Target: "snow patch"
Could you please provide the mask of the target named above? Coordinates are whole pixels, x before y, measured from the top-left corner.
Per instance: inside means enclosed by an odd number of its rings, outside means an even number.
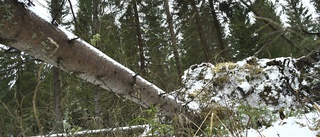
[[[282,107],[289,108],[293,107],[299,104],[296,100],[294,93],[298,89],[301,93],[305,93],[301,87],[301,85],[307,85],[309,82],[299,82],[300,73],[296,67],[296,59],[289,57],[283,57],[272,59],[258,59],[254,57],[251,57],[234,63],[230,62],[223,63],[219,63],[215,65],[208,63],[204,63],[196,65],[192,65],[189,69],[185,71],[182,77],[182,82],[185,86],[171,94],[176,97],[177,100],[182,100],[183,102],[187,102],[186,105],[193,109],[213,106],[214,102],[227,107],[229,103],[235,103],[246,102],[247,105],[258,108],[258,107],[267,105],[275,108],[272,109],[278,109]]]
[[[246,81],[242,82],[241,83],[239,86],[241,88],[246,92],[250,90],[251,89],[251,85]]]
[[[308,113],[301,117],[289,117],[283,120],[279,120],[275,122],[274,122],[272,126],[267,128],[254,129],[250,129],[246,131],[245,130],[243,134],[244,136],[253,137],[261,136],[270,137],[317,137],[318,134],[319,136],[319,131],[318,131],[314,129],[315,125],[320,123],[315,123],[315,122],[320,120],[319,115],[318,113]]]
[[[258,59],[254,57],[250,57],[234,63],[230,62],[220,63],[214,65],[209,63],[204,63],[192,66],[184,72],[182,79],[183,87],[171,93],[177,100],[181,100],[182,104],[197,112],[206,114],[205,110],[209,109],[213,109],[218,106],[224,107],[236,112],[240,106],[247,106],[259,109],[264,108],[274,116],[265,118],[271,120],[281,109],[285,112],[290,112],[298,110],[309,110],[314,107],[307,102],[303,102],[303,96],[308,97],[310,92],[308,88],[312,83],[309,81],[317,81],[312,77],[306,78],[303,72],[303,77],[296,64],[299,59],[288,57],[283,57],[272,59]],[[310,113],[297,117],[290,117],[282,120],[277,116],[279,120],[272,123],[272,126],[255,129],[250,129],[241,131],[241,136],[255,137],[258,136],[276,137],[281,136],[291,136],[296,137],[300,136],[315,137],[320,135],[319,127],[320,123],[319,112],[311,111]],[[313,68],[306,70],[308,75],[314,75],[317,80],[318,71]],[[304,104],[306,107],[302,108]],[[287,116],[292,115],[288,113]]]

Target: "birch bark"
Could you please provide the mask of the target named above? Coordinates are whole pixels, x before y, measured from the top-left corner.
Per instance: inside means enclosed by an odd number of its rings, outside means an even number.
[[[173,97],[166,94],[165,92],[127,68],[112,59],[84,41],[80,39],[73,40],[63,31],[56,26],[51,24],[27,9],[20,3],[15,0],[4,0],[0,2],[0,44],[10,46],[22,51],[43,61],[59,68],[86,81],[90,82],[102,88],[109,90],[142,106],[147,107],[153,106],[161,113],[169,118],[173,118],[179,114],[179,117],[183,116],[184,120],[191,121],[195,123],[199,123],[202,121],[190,111],[178,103],[176,101]]]

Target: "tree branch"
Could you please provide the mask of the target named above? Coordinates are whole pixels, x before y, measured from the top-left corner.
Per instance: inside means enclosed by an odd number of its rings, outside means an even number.
[[[62,31],[56,26],[44,20],[36,15],[32,12],[19,5],[16,1],[9,0],[0,1],[0,6],[10,6],[10,10],[0,10],[0,15],[2,27],[0,27],[0,38],[17,38],[16,42],[7,43],[8,45],[22,51],[43,61],[59,68],[65,71],[76,75],[80,78],[99,86],[100,87],[115,93],[145,107],[155,106],[158,111],[169,118],[174,118],[177,114],[182,115],[197,124],[201,122],[200,118],[178,103],[176,101],[173,97],[167,94],[164,94],[165,92],[146,80],[139,76],[134,77],[135,73],[112,59],[97,49],[80,39],[75,40],[69,43],[69,37],[68,32]],[[4,18],[8,16],[13,16],[8,19]],[[134,84],[136,88],[132,88]],[[52,38],[52,41],[47,38]],[[53,40],[56,44],[53,44]]]
[[[262,20],[265,24],[274,23],[273,21],[267,18],[265,18],[261,16],[260,15],[257,11],[252,8],[252,7],[242,0],[239,1],[243,4],[251,11],[255,14],[256,18],[258,17],[258,19],[262,19]],[[290,45],[294,48],[296,48],[303,52],[305,51],[303,50],[297,46],[283,34],[282,33],[281,38],[282,38]],[[277,29],[274,25],[270,24],[271,25],[268,25],[272,30],[277,31]]]

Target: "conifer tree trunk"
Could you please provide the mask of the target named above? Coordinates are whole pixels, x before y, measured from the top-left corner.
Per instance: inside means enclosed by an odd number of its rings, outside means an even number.
[[[193,10],[197,27],[200,39],[203,47],[202,47],[205,54],[206,60],[208,62],[210,61],[211,57],[210,53],[209,46],[205,37],[204,31],[202,25],[204,24],[201,24],[200,17],[196,4],[194,0],[190,0],[192,9]]]
[[[141,28],[140,25],[140,21],[137,8],[137,4],[136,0],[133,0],[133,4],[134,14],[135,19],[136,33],[138,41],[139,52],[140,60],[140,70],[143,76],[145,69],[145,61],[144,50],[144,46],[142,38]]]
[[[214,0],[209,0],[210,10],[211,8],[211,13],[213,17],[214,26],[216,30],[217,34],[217,38],[219,43],[219,50],[220,48],[221,56],[225,59],[227,59],[226,54],[226,49],[225,45],[223,41],[223,36],[220,23],[218,19],[214,8],[213,1]]]
[[[55,124],[57,132],[58,131],[62,130],[62,110],[60,105],[61,103],[61,88],[60,73],[60,69],[54,66],[52,67],[53,79],[53,84],[54,108],[55,120],[56,126]],[[50,4],[51,10],[51,16],[53,20],[54,21],[59,24],[61,23],[62,15],[62,6],[61,6],[63,1],[61,0],[51,0],[51,6]]]
[[[99,25],[98,21],[99,23],[98,14],[98,7],[99,1],[97,0],[92,0],[92,23],[93,21],[92,29],[93,35],[97,34],[98,32],[98,23]]]
[[[165,0],[164,3],[164,7],[166,11],[167,21],[170,33],[171,39],[170,37],[173,47],[173,52],[175,60],[176,67],[179,80],[180,81],[182,74],[182,70],[181,65],[180,56],[178,52],[178,47],[175,35],[174,26],[173,28],[173,23],[172,19],[173,21],[170,11],[170,9],[168,0]]]
[[[60,105],[61,103],[61,88],[60,73],[60,69],[56,67],[52,67],[53,78],[54,88],[53,86],[54,94],[54,112],[56,117],[55,118],[57,125],[56,124],[58,131],[61,129],[62,129],[62,110]]]
[[[94,92],[94,101],[95,117],[95,122],[97,126],[97,128],[102,128],[101,113],[101,109],[99,101],[100,101],[100,95],[101,95],[100,91],[101,89],[97,87],[96,88]],[[99,33],[98,31],[99,25],[98,11],[98,7],[99,1],[97,0],[92,0],[92,31],[93,35],[95,35]],[[97,44],[94,46],[98,47],[98,43],[94,43]]]

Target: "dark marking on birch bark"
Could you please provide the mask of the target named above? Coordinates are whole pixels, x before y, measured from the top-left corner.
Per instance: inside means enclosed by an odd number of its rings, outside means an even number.
[[[76,40],[80,38],[78,37],[70,39],[68,41],[69,44],[74,42]]]

